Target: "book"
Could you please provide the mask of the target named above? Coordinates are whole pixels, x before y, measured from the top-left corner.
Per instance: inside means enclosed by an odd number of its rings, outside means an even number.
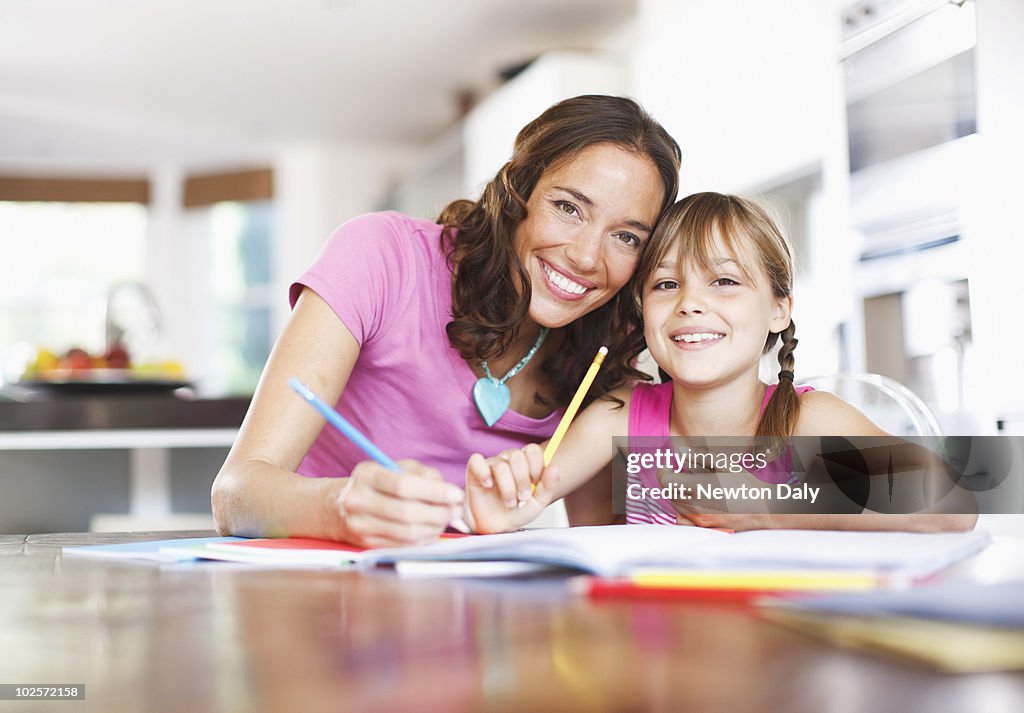
[[[237,562],[277,567],[345,568],[363,564],[372,565],[377,554],[385,550],[370,550],[343,542],[301,537],[257,538],[253,539],[233,538],[228,541],[220,541],[180,545],[180,541],[164,542],[161,549],[167,556],[174,557]],[[465,537],[463,533],[447,532],[441,535],[442,539]]]
[[[835,594],[795,600],[768,598],[761,601],[765,618],[792,629],[837,644],[911,658],[948,672],[1024,670],[1024,581],[1010,581],[990,584],[956,581],[928,585],[906,590]]]
[[[399,576],[410,578],[484,578],[517,577],[529,575],[546,574],[560,571],[562,569],[538,563],[510,561],[440,561],[406,560],[395,562],[395,570]]]
[[[180,541],[164,543],[167,555],[261,563],[270,566],[356,567],[412,561],[517,561],[569,568],[604,577],[625,576],[645,568],[754,571],[805,570],[883,574],[891,580],[897,577],[917,578],[930,574],[983,549],[991,539],[987,532],[949,533],[918,533],[764,530],[730,533],[712,529],[655,525],[614,525],[590,527],[536,529],[492,535],[446,535],[433,544],[418,546],[363,550],[341,543],[301,538],[261,539],[208,543],[193,547]]]
[[[707,569],[856,571],[917,578],[931,574],[982,550],[991,540],[983,530],[964,533],[922,533],[780,530],[762,530],[733,533],[694,527],[668,527],[660,525],[614,525],[606,526],[540,529],[453,539],[422,546],[375,550],[362,561],[383,564],[412,560],[452,561],[473,560],[508,560],[539,563],[571,568],[603,577],[626,576],[639,569],[649,567]]]
[[[184,552],[184,548],[204,548],[209,545],[244,541],[244,538],[234,537],[204,537],[145,541],[104,545],[66,546],[61,549],[64,556],[79,557],[88,557],[123,560],[139,560],[161,562],[174,562],[198,559],[194,552]],[[183,551],[170,553],[169,548]]]
[[[363,548],[339,542],[309,538],[269,538],[247,539],[236,538],[230,542],[192,543],[181,545],[175,542],[165,543],[161,549],[166,555],[175,557],[237,562],[278,567],[298,567],[337,568],[355,566],[364,560],[367,551]]]
[[[915,660],[949,673],[967,673],[997,671],[1024,670],[1024,631],[1017,629],[1003,629],[913,617],[895,616],[877,617],[844,615],[780,608],[767,610],[761,615],[769,620],[798,632],[819,638],[833,644]]]
[[[797,601],[770,602],[776,606],[827,615],[886,617],[908,617],[950,621],[982,626],[1019,629],[1024,633],[1024,580],[988,584],[965,582],[953,582],[929,585],[903,591],[879,591],[850,594],[834,594]]]

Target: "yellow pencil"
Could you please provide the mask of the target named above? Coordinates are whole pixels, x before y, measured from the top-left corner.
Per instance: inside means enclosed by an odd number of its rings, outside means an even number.
[[[865,590],[879,588],[885,582],[877,573],[853,571],[785,570],[747,571],[685,571],[661,570],[651,569],[634,572],[630,578],[635,585],[647,588],[690,589],[778,590],[797,591],[838,590]]]
[[[585,396],[597,374],[604,359],[608,352],[607,347],[602,346],[597,353],[553,435],[544,452],[544,465],[547,466],[551,461],[565,434],[576,414]]]

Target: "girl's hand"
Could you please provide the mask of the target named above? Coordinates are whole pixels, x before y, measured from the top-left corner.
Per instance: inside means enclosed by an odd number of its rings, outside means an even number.
[[[677,514],[677,525],[690,525],[708,528],[736,531],[760,529],[787,529],[805,527],[807,515],[792,513],[766,513],[764,501],[739,499],[705,501],[697,498],[683,500],[670,501]],[[664,485],[673,480],[684,482],[693,489],[698,483],[705,483],[711,486],[739,487],[744,486],[752,488],[765,487],[765,483],[746,471],[735,473],[708,473],[698,472],[681,476],[675,476],[659,473],[659,481]]]
[[[676,501],[673,505],[677,513],[677,525],[701,527],[734,531],[769,529],[830,529],[827,516],[799,513],[731,512],[726,512],[690,503],[680,503]]]
[[[531,444],[521,449],[502,451],[498,456],[486,459],[479,453],[472,454],[467,464],[466,487],[469,507],[477,531],[483,533],[503,532],[517,529],[534,520],[552,500],[559,481],[556,466],[544,467],[542,450],[537,444]]]
[[[691,526],[738,531],[760,529],[785,529],[795,527],[792,518],[781,514],[757,514],[700,512],[696,511],[688,512],[683,512],[681,508],[677,508],[677,525]]]
[[[342,540],[364,547],[398,546],[428,542],[439,537],[453,518],[461,515],[465,494],[460,488],[445,481],[439,471],[412,460],[398,461],[401,472],[392,471],[372,461],[363,461],[356,465],[336,500],[337,510],[341,520]]]

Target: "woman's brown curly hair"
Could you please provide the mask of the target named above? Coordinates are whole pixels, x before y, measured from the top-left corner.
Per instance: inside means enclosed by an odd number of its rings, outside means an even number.
[[[604,144],[618,146],[650,158],[665,185],[662,210],[671,205],[677,194],[681,156],[679,146],[665,130],[631,98],[584,94],[553,105],[518,133],[511,158],[487,185],[478,201],[458,200],[448,205],[438,218],[454,278],[452,300],[453,320],[445,326],[450,342],[466,360],[489,360],[507,350],[527,315],[531,293],[516,286],[530,284],[528,273],[512,246],[516,227],[527,217],[527,202],[544,171],[565,164],[589,146]],[[585,404],[630,380],[648,378],[631,365],[644,347],[642,324],[626,287],[607,303],[564,328],[565,340],[562,347],[544,361],[542,368],[555,385],[557,405],[567,405],[600,345],[608,345],[609,355],[588,394]]]

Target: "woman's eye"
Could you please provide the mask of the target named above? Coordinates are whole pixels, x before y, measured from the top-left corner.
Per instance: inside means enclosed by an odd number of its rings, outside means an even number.
[[[572,203],[565,201],[555,201],[556,208],[562,212],[570,216],[577,216],[579,212],[577,207]]]
[[[726,286],[739,285],[739,282],[727,277],[720,277],[713,281],[711,285],[718,286]]]
[[[631,233],[618,233],[616,236],[619,241],[631,247],[637,248],[641,247],[642,244],[638,236]]]

